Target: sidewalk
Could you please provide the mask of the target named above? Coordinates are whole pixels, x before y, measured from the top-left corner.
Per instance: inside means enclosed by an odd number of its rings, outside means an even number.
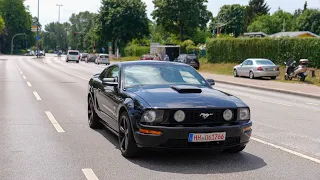
[[[264,80],[254,79],[254,80],[246,78],[236,78],[232,76],[219,75],[208,73],[200,73],[206,78],[214,79],[217,83],[224,83],[234,85],[247,87],[265,90],[272,91],[280,92],[290,94],[308,97],[320,99],[320,87],[314,85],[304,84],[299,84],[287,83],[277,82],[270,80]]]

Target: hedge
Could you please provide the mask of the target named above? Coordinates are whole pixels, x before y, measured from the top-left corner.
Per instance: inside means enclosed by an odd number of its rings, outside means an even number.
[[[266,58],[271,60],[275,63],[280,65],[290,58],[292,58],[297,61],[301,59],[309,59],[309,66],[319,68],[320,66],[320,39],[316,38],[237,38],[235,39],[209,39],[206,44],[208,61],[212,63],[226,62],[227,63],[239,63],[248,58]]]
[[[125,47],[124,52],[126,57],[127,56],[141,56],[145,54],[149,54],[150,52],[150,47],[146,46],[132,45]]]

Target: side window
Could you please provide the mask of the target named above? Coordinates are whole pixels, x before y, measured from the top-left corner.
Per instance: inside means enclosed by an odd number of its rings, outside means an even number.
[[[253,63],[250,59],[247,63],[247,65],[253,65]]]
[[[249,60],[245,60],[242,64],[243,65],[247,65],[248,61]]]
[[[117,66],[113,66],[109,68],[108,68],[104,76],[104,78],[114,78],[119,77],[119,67]]]

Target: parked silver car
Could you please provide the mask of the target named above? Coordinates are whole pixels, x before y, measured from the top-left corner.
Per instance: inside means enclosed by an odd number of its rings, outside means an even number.
[[[272,79],[276,79],[280,74],[280,70],[279,66],[275,65],[271,60],[265,59],[246,59],[244,62],[239,65],[235,66],[234,69],[233,73],[235,77],[243,76],[244,77],[248,77],[252,79],[260,77],[269,77]]]
[[[103,64],[110,65],[110,58],[108,54],[99,54],[97,58],[95,59],[95,63],[99,65],[99,64]]]

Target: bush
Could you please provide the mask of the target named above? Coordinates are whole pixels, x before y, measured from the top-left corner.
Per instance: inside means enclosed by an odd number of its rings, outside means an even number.
[[[49,50],[48,53],[54,53],[56,51],[53,50]]]
[[[194,54],[198,55],[200,51],[199,47],[192,45],[191,46],[187,46],[186,49],[186,53],[189,54]]]
[[[192,47],[196,45],[195,44],[192,40],[185,40],[184,42],[180,43],[180,51],[183,53],[187,53],[188,52],[187,47],[192,46]]]
[[[27,53],[27,51],[23,49],[21,49],[20,51],[20,55],[21,54],[23,55]]]
[[[125,48],[124,50],[125,56],[141,56],[145,54],[149,54],[150,52],[150,47],[146,46],[140,46],[136,45],[132,44],[134,45],[130,45],[126,47]]]
[[[214,63],[218,62],[235,63],[239,63],[248,58],[266,58],[271,60],[277,64],[282,64],[290,58],[292,58],[297,61],[304,58],[309,59],[310,66],[320,68],[320,39],[316,38],[238,38],[236,39],[209,39],[207,42],[207,57],[209,62]]]

